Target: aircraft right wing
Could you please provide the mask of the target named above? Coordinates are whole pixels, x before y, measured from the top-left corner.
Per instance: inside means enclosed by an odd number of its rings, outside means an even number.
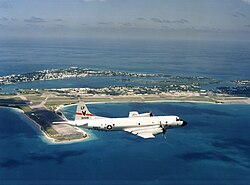
[[[163,129],[158,125],[154,125],[156,126],[139,127],[135,127],[129,128],[124,129],[124,131],[131,133],[143,138],[152,138],[156,137],[154,135],[158,134],[163,132]]]

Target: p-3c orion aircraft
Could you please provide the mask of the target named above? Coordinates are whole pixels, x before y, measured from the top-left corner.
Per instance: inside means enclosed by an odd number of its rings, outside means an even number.
[[[177,116],[155,116],[151,113],[146,113],[140,114],[134,111],[129,113],[129,116],[125,118],[110,118],[97,116],[89,112],[89,111],[84,102],[80,102],[77,106],[76,114],[74,121],[67,121],[68,124],[76,126],[81,126],[85,128],[91,129],[111,131],[112,130],[122,130],[134,134],[143,138],[154,138],[154,135],[162,133],[165,134],[166,130],[170,128],[174,128],[183,126],[187,125],[187,122],[181,119]]]

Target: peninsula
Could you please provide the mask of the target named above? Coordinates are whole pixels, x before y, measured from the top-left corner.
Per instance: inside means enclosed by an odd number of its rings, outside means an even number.
[[[90,76],[114,76],[135,77],[154,77],[165,76],[163,75],[156,74],[136,73],[122,72],[118,72],[106,70],[97,70],[84,68],[74,67],[69,67],[71,68],[60,69],[56,69],[37,71],[28,73],[20,74],[15,74],[4,76],[0,76],[0,85],[11,84],[21,82],[28,82],[46,80],[53,80],[69,78],[76,78]]]
[[[73,67],[64,69],[46,70],[23,74],[4,76],[0,77],[0,83],[3,88],[8,84],[22,83],[27,82],[45,80],[55,80],[67,78],[83,78],[87,76],[110,77],[122,77],[121,80],[127,82],[127,85],[121,86],[91,87],[74,88],[32,89],[19,89],[14,92],[0,94],[0,106],[17,107],[23,110],[25,114],[37,125],[48,139],[53,142],[68,142],[85,140],[89,138],[86,132],[78,128],[65,124],[53,124],[53,122],[62,122],[67,119],[60,111],[61,106],[78,103],[79,99],[82,99],[86,102],[149,102],[156,101],[161,102],[165,101],[172,102],[200,102],[224,104],[250,104],[249,91],[250,93],[250,80],[240,80],[230,81],[236,86],[230,87],[219,86],[220,80],[204,77],[193,77],[175,76],[159,74],[145,74],[139,73],[119,72]],[[201,87],[208,85],[215,85],[216,89],[206,90]],[[132,85],[133,81],[141,85]]]

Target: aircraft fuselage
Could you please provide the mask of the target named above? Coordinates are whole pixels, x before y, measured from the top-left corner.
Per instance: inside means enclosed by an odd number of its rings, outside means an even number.
[[[176,116],[157,116],[153,117],[142,117],[122,118],[110,118],[90,119],[86,119],[73,121],[71,124],[77,126],[82,126],[86,128],[101,130],[122,130],[127,128],[136,127],[147,127],[158,126],[166,129],[171,128],[179,127],[185,125],[185,121],[181,120]]]

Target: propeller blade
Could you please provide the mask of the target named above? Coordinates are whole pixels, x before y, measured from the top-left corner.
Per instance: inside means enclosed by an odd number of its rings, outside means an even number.
[[[162,129],[163,136],[166,140],[166,129],[164,127],[163,128],[161,124],[160,126]]]
[[[167,133],[166,132],[166,129],[164,127],[163,129],[163,134]]]

